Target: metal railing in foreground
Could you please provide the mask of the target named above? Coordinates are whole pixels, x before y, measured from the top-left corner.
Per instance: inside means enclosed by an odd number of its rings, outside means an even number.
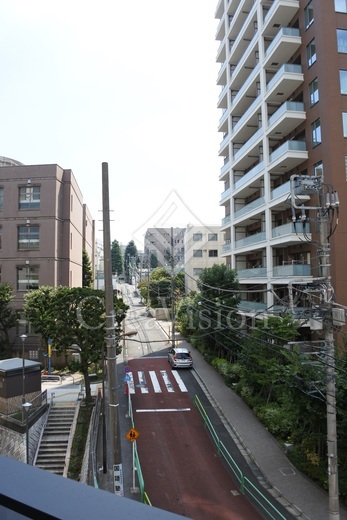
[[[257,504],[258,507],[262,509],[268,519],[273,520],[286,520],[287,517],[283,515],[269,499],[262,493],[260,483],[254,483],[247,477],[245,475],[240,467],[220,439],[198,396],[195,394],[194,403],[196,407],[203,419],[205,427],[210,435],[212,440],[215,445],[218,455],[222,457],[232,474],[234,478],[239,485],[241,493],[249,497],[252,502]]]

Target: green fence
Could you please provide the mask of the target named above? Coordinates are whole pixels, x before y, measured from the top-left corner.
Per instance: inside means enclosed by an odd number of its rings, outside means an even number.
[[[224,459],[235,480],[239,485],[241,493],[247,496],[263,510],[269,520],[286,520],[286,518],[264,495],[261,490],[261,485],[255,485],[246,477],[232,456],[218,436],[200,400],[195,394],[194,403],[203,419],[205,427],[210,435],[212,440],[215,445],[218,455]]]

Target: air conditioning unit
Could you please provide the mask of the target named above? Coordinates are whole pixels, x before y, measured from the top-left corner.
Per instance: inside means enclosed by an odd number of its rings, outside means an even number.
[[[333,308],[332,311],[333,325],[337,326],[341,326],[345,324],[346,320],[345,319],[345,310],[341,308]]]

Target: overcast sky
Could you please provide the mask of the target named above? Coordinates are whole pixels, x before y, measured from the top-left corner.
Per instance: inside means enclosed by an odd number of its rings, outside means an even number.
[[[140,249],[145,229],[156,226],[171,227],[201,222],[206,225],[219,225],[223,215],[218,203],[223,187],[218,179],[222,160],[217,155],[222,136],[216,132],[220,113],[216,107],[220,87],[216,87],[217,67],[215,60],[218,44],[215,40],[217,22],[214,17],[216,2],[212,0],[127,0],[0,0],[0,104],[0,154],[27,164],[57,164],[63,168],[72,170],[82,191],[84,200],[96,221],[97,234],[102,238],[102,162],[108,162],[111,217],[111,237],[126,245],[133,238]]]

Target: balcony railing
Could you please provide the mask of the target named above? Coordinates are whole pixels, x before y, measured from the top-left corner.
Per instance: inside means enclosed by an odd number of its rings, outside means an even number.
[[[231,220],[231,216],[230,214],[228,215],[222,219],[222,221],[221,225],[224,226],[230,222]]]
[[[265,204],[265,198],[263,197],[259,197],[259,198],[253,201],[245,206],[234,212],[234,218],[237,218]]]
[[[231,189],[230,187],[224,191],[221,195],[221,201],[225,200],[228,196],[229,198],[231,193]]]
[[[301,74],[302,72],[302,67],[301,65],[289,64],[284,64],[278,71],[272,79],[271,79],[267,85],[267,91],[269,91],[272,87],[284,73],[294,73]]]
[[[289,193],[290,191],[290,181],[289,181],[275,188],[275,189],[271,191],[271,199],[275,199],[276,198]]]
[[[240,278],[259,278],[266,277],[267,275],[267,268],[251,268],[249,269],[245,269],[237,270],[237,277]]]
[[[226,243],[222,245],[222,253],[227,253],[231,251],[231,244],[230,242],[226,242]]]
[[[259,128],[255,133],[234,155],[234,160],[236,161],[245,151],[247,149],[252,146],[252,145],[259,137],[263,135],[263,128]]]
[[[270,163],[285,153],[291,151],[299,151],[297,152],[307,151],[307,146],[305,141],[301,141],[289,140],[282,145],[277,148],[274,152],[270,154],[269,161]]]
[[[302,112],[304,111],[304,103],[300,102],[292,102],[288,101],[288,102],[283,103],[279,109],[268,119],[268,126],[269,126],[284,113],[287,111],[291,111]]]
[[[276,227],[272,229],[272,238],[277,238],[291,234],[297,234],[310,233],[310,228],[309,223],[305,223],[299,222],[295,223],[289,222],[289,223]]]
[[[264,169],[264,163],[262,160],[262,162],[258,164],[248,172],[242,177],[235,182],[234,187],[236,189],[246,183],[251,179],[257,175],[260,171]]]
[[[235,248],[245,247],[265,240],[266,238],[266,233],[264,232],[260,232],[255,234],[254,234],[244,238],[236,241],[235,244]]]
[[[295,28],[283,27],[279,31],[274,39],[271,43],[266,51],[265,56],[265,58],[268,57],[271,52],[272,52],[273,48],[277,46],[278,42],[283,36],[287,36],[300,37],[300,30]]]
[[[293,276],[311,276],[311,264],[290,264],[288,265],[275,266],[273,269],[273,277],[281,277],[281,278]]]

